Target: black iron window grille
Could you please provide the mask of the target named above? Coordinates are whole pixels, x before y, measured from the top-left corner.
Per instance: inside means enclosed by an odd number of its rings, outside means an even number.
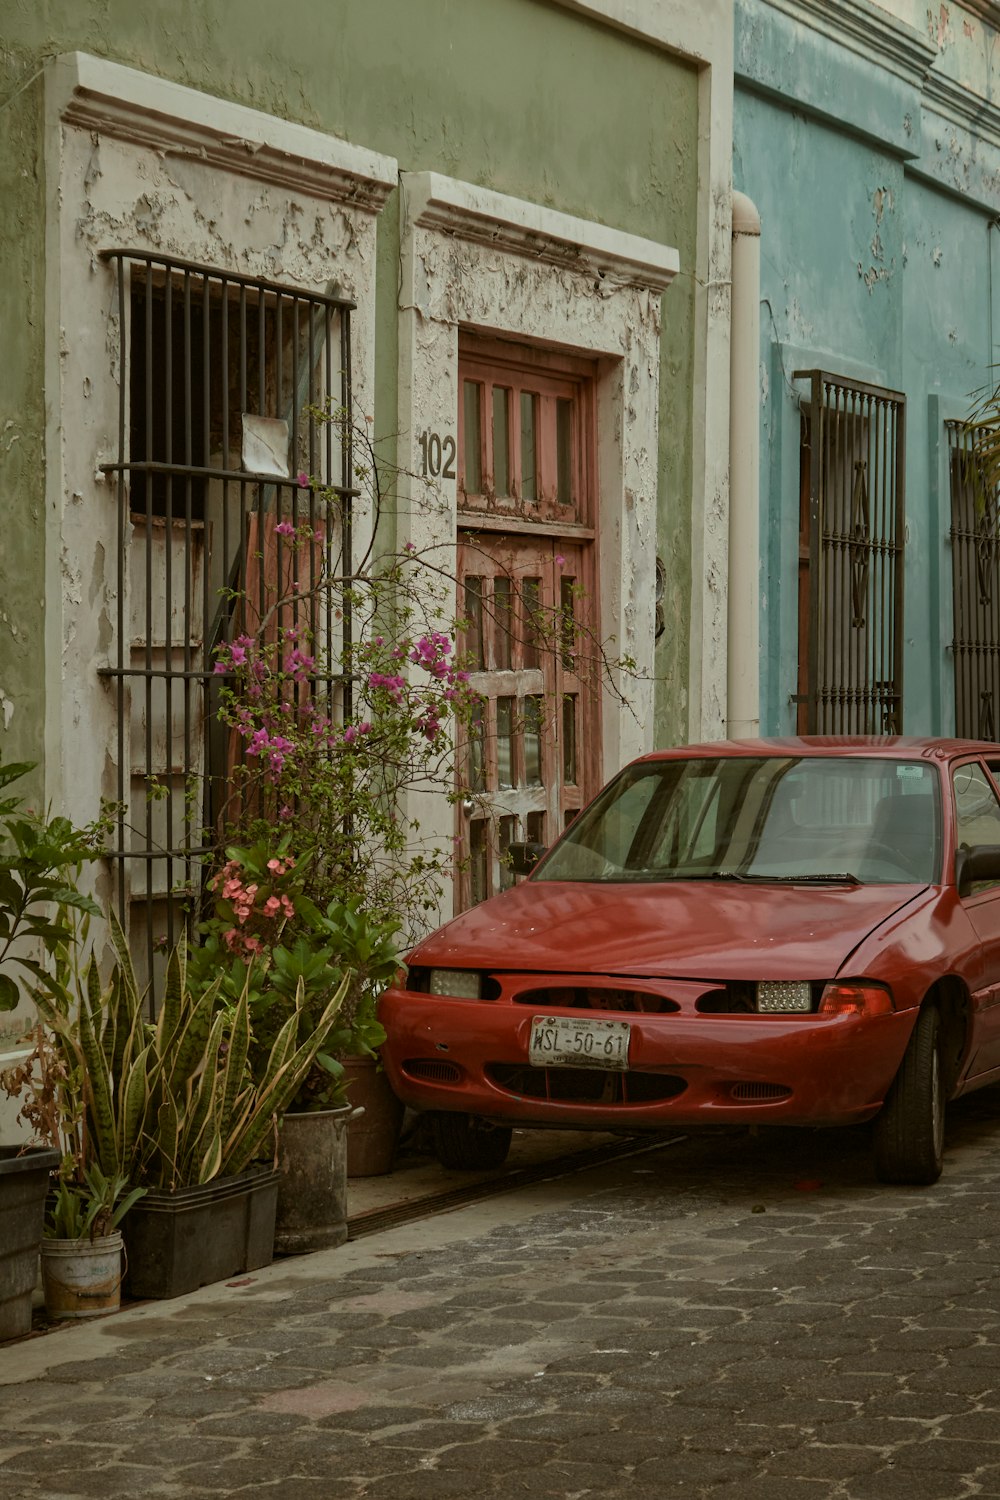
[[[989,484],[976,448],[982,432],[961,421],[945,422],[948,448],[951,518],[950,537],[952,550],[953,650],[955,689],[955,725],[958,736],[996,741],[1000,705],[1000,580],[997,573],[1000,560],[1000,496],[995,485]]]
[[[802,409],[799,608],[798,731],[822,734],[890,734],[900,732],[902,721],[902,660],[905,398],[901,393],[843,379],[821,370],[796,371],[794,378],[810,381],[810,394]]]
[[[115,488],[117,504],[117,640],[113,662],[102,673],[113,686],[117,711],[118,837],[113,853],[118,908],[142,979],[155,981],[156,954],[179,939],[186,909],[200,888],[206,832],[224,827],[231,772],[243,748],[218,713],[223,679],[216,671],[217,647],[237,636],[294,625],[333,650],[350,638],[350,622],[317,584],[351,554],[351,302],[336,294],[310,292],[143,251],[115,249],[102,254],[116,271],[120,386],[117,461],[103,466]],[[329,677],[316,686],[348,712],[349,683]],[[311,539],[306,547],[293,542],[307,522]]]

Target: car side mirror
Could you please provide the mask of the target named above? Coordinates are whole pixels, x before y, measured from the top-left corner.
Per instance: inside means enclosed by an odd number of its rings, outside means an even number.
[[[960,896],[967,896],[975,883],[983,881],[1000,881],[1000,845],[985,845],[972,848],[963,848],[959,850],[956,860],[956,882]]]
[[[546,845],[535,842],[512,842],[508,847],[511,867],[516,875],[527,875],[533,870],[547,851]]]

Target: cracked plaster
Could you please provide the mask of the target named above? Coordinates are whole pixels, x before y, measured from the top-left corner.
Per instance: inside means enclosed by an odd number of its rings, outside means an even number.
[[[406,218],[401,288],[400,392],[409,396],[410,408],[401,410],[401,468],[411,474],[417,467],[416,434],[424,430],[452,431],[458,406],[458,330],[464,328],[523,339],[594,357],[597,387],[599,488],[603,512],[598,517],[601,635],[639,663],[639,680],[628,688],[636,709],[635,720],[612,709],[604,714],[604,774],[650,746],[653,720],[652,687],[654,625],[660,314],[660,290],[638,284],[634,269],[595,274],[591,266],[573,263],[563,250],[539,238],[534,256],[523,244],[504,243],[508,224],[521,226],[534,207],[505,204],[510,220],[497,226],[495,243],[473,226],[474,238]],[[452,544],[456,528],[457,482],[439,480],[430,506],[423,486],[404,484],[400,520],[404,535],[419,547]],[[422,826],[432,828],[442,815],[430,801],[416,810]],[[454,202],[462,204],[462,184],[454,186]],[[449,834],[442,821],[438,838]]]
[[[162,122],[163,141],[152,141],[162,120],[133,102],[126,117],[114,95],[116,78],[132,72],[107,66],[107,129],[93,123],[100,105],[87,95],[85,124],[72,121],[78,95],[58,97],[63,80],[57,74],[50,100],[50,165],[48,302],[50,410],[46,502],[48,515],[49,683],[47,694],[47,796],[80,821],[92,816],[101,796],[117,797],[117,766],[105,747],[117,745],[115,698],[96,673],[117,656],[117,505],[99,464],[116,460],[121,342],[115,269],[99,255],[106,248],[133,248],[323,292],[334,282],[359,304],[352,341],[357,412],[372,410],[375,204],[352,207],[319,193],[303,186],[308,167],[284,187],[270,165],[261,181],[253,180],[254,165],[268,166],[264,154],[247,153],[237,172],[224,157],[232,142],[212,135],[212,114],[231,108],[192,91],[170,90],[171,105],[190,103],[196,119]],[[198,129],[204,137],[203,150],[177,145],[172,136]],[[56,784],[68,760],[74,768],[63,789]],[[89,64],[85,58],[74,65],[81,75]]]

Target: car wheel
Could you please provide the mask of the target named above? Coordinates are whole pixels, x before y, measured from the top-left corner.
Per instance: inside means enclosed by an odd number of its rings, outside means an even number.
[[[430,1115],[431,1135],[435,1152],[442,1165],[453,1170],[489,1169],[501,1166],[506,1160],[511,1145],[512,1129],[494,1124],[477,1116],[461,1113],[435,1112]]]
[[[940,1017],[937,1008],[932,1005],[924,1007],[918,1018],[898,1072],[874,1126],[875,1172],[882,1182],[918,1185],[929,1185],[937,1180],[942,1171],[945,1103],[945,1085],[941,1058]]]

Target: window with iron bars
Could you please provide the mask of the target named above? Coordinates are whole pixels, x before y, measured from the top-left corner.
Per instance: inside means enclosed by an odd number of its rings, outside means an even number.
[[[905,397],[900,393],[813,370],[794,372],[794,378],[810,381],[810,397],[803,403],[800,460],[799,627],[798,680],[796,694],[798,732],[817,734],[899,734],[902,723],[902,665]]]
[[[948,448],[951,525],[953,620],[953,642],[956,735],[996,741],[1000,703],[1000,580],[997,573],[1000,556],[1000,499],[996,486],[989,483],[976,449],[982,431],[958,420],[945,422]]]
[[[230,819],[230,775],[244,752],[239,736],[218,718],[224,678],[215,671],[217,646],[244,633],[279,641],[290,627],[333,649],[350,639],[350,617],[336,611],[317,582],[351,552],[351,303],[331,288],[324,295],[141,251],[116,249],[103,253],[116,271],[121,354],[117,462],[103,466],[114,483],[117,506],[117,644],[114,662],[102,671],[116,693],[119,833],[112,853],[119,910],[141,978],[155,985],[158,953],[175,945],[203,876],[203,852]],[[349,711],[349,683],[326,678],[314,687]],[[308,545],[296,541],[308,524]]]

